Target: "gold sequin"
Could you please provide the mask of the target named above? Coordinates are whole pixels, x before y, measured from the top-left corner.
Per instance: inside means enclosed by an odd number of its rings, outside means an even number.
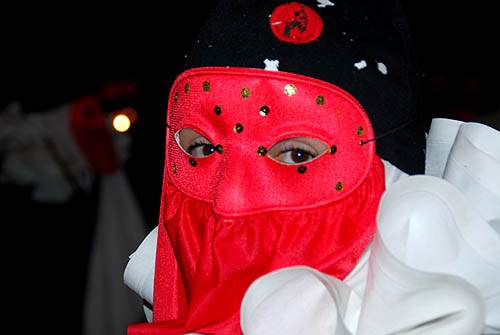
[[[270,110],[268,106],[265,105],[261,107],[259,113],[261,116],[265,116],[269,114]]]
[[[241,96],[244,98],[248,98],[250,95],[250,90],[247,88],[243,88],[241,91]]]
[[[342,191],[342,190],[344,186],[342,182],[338,182],[337,184],[336,182],[335,189],[335,190],[339,192]]]
[[[336,145],[332,145],[329,149],[329,153],[333,155],[334,154],[337,152],[337,148]]]
[[[189,92],[189,85],[190,84],[186,83],[184,88],[184,92],[187,93]]]
[[[307,168],[304,166],[299,166],[297,169],[298,172],[302,174],[306,172]]]
[[[296,94],[297,90],[296,86],[292,84],[287,84],[284,88],[284,93],[289,96],[292,96]]]
[[[220,115],[222,110],[221,111],[221,107],[218,105],[217,104],[214,108],[214,111],[216,115]]]
[[[261,146],[260,146],[257,151],[257,152],[259,156],[263,156],[267,154],[267,149],[265,147]]]
[[[176,92],[174,96],[174,102],[177,102],[178,100],[178,93]]]
[[[238,123],[239,124],[235,124],[235,127],[234,125],[233,129],[235,133],[241,133],[243,131],[243,127],[242,125]]]
[[[210,90],[210,83],[207,81],[206,80],[203,84],[203,90],[207,92]]]
[[[325,99],[324,96],[318,95],[316,98],[316,103],[320,106],[324,104],[325,103]]]
[[[176,174],[177,170],[176,171],[176,166],[177,165],[173,164],[172,169],[174,174]]]
[[[360,136],[364,136],[364,134],[365,132],[363,127],[361,126],[360,125],[357,129],[357,135]]]

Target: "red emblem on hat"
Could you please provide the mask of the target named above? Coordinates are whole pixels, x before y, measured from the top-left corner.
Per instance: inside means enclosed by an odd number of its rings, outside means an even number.
[[[271,29],[277,38],[282,41],[297,44],[308,43],[317,39],[321,34],[323,27],[323,23],[320,16],[311,8],[302,4],[295,2],[278,6],[271,15],[270,22]]]

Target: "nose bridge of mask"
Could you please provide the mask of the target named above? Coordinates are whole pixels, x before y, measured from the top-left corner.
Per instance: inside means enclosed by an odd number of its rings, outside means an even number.
[[[171,91],[167,121],[170,127],[167,151],[167,172],[171,180],[180,191],[194,198],[213,203],[215,213],[229,216],[251,214],[268,210],[310,208],[340,199],[356,189],[366,177],[375,153],[374,142],[360,144],[373,137],[373,131],[366,113],[353,97],[336,86],[310,78],[288,73],[254,69],[232,68],[199,68],[186,71],[178,77]],[[266,151],[274,144],[281,140],[293,137],[311,137],[327,143],[330,150],[314,160],[297,165],[288,165],[277,162],[266,156]],[[175,133],[184,128],[191,128],[199,132],[212,142],[216,150],[207,157],[191,157],[179,148],[175,140]]]

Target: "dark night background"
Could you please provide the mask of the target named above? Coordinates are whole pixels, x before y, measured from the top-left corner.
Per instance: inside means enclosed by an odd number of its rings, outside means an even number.
[[[131,157],[124,167],[150,229],[157,223],[162,183],[166,111],[170,86],[181,70],[185,54],[214,1],[186,2],[138,8],[121,4],[109,9],[86,4],[50,8],[46,5],[30,5],[25,8],[3,8],[0,12],[0,112],[10,101],[19,100],[26,113],[40,113],[82,96],[99,92],[105,83],[127,80],[135,84],[139,95],[118,98],[108,103],[110,109],[130,106],[137,110],[138,118],[130,130],[132,138]],[[11,185],[0,185],[0,207],[3,213],[1,221],[4,227],[4,247],[15,243],[14,250],[3,254],[13,258],[5,263],[4,276],[20,280],[21,288],[9,299],[13,321],[21,327],[48,330],[62,322],[70,325],[71,333],[77,333],[88,253],[93,227],[84,226],[95,214],[96,194],[77,195],[70,203],[63,205],[43,205],[31,203],[28,190]],[[498,77],[500,54],[497,44],[499,30],[495,2],[416,1],[404,0],[402,4],[407,12],[418,58],[425,75],[424,115],[427,122],[433,117],[447,117],[467,121],[486,120],[500,109]],[[65,242],[61,241],[60,235],[69,231],[76,237]],[[40,267],[39,263],[47,259],[47,267]],[[59,264],[64,261],[64,272]]]

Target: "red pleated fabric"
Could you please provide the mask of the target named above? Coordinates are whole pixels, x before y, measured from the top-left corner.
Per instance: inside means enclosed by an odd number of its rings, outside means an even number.
[[[214,214],[209,204],[184,195],[172,184],[168,185],[166,196],[168,200],[164,209],[164,224],[159,226],[154,297],[154,323],[134,325],[129,328],[129,335],[150,334],[183,334],[188,333],[241,335],[239,323],[239,309],[242,298],[249,285],[261,275],[286,266],[305,265],[342,279],[350,272],[374,235],[376,225],[375,221],[379,200],[384,188],[384,172],[380,160],[376,158],[366,182],[347,199],[306,211],[282,211],[235,219],[227,219]]]

